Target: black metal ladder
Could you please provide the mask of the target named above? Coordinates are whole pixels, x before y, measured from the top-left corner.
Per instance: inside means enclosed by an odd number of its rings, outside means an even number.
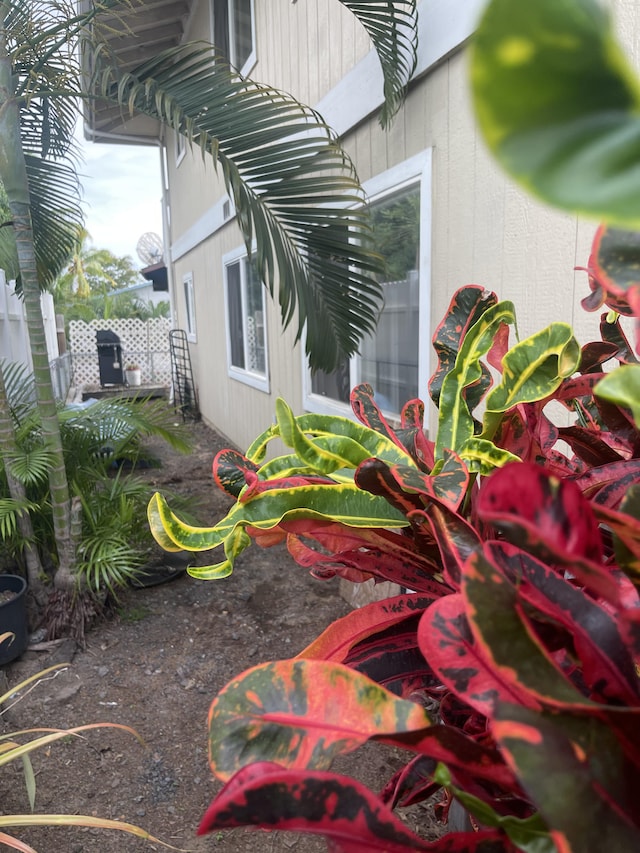
[[[179,409],[184,420],[189,418],[195,421],[200,420],[200,414],[197,395],[197,390],[194,382],[188,343],[185,331],[180,329],[174,329],[169,332],[170,357],[174,400],[174,406]]]

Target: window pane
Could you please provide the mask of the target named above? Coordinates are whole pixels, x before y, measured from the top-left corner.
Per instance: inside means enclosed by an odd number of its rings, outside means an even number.
[[[187,334],[194,337],[196,333],[195,312],[195,302],[193,285],[193,281],[191,277],[183,279],[184,291]]]
[[[242,298],[240,268],[240,261],[226,267],[228,315],[231,355],[231,365],[243,369],[245,368],[244,344],[244,334],[242,316]]]
[[[229,0],[214,0],[213,12],[214,36],[214,44],[223,55],[229,59],[229,17],[228,4]]]
[[[348,359],[344,359],[336,371],[329,373],[319,370],[312,375],[311,382],[311,387],[312,393],[327,397],[348,404],[350,397],[350,364]]]
[[[263,299],[263,288],[262,283],[255,269],[254,264],[245,260],[246,268],[246,330],[248,370],[262,374],[266,374],[265,337]]]
[[[374,388],[376,400],[383,409],[399,413],[405,402],[418,396],[419,275],[419,186],[398,193],[372,205],[372,215],[376,247],[385,259],[387,266],[386,280],[382,282],[385,302],[375,334],[364,341],[361,347],[361,381],[370,383]]]
[[[233,62],[238,69],[241,69],[251,54],[253,46],[253,41],[251,11],[251,0],[232,0],[233,12],[233,45],[234,49]]]

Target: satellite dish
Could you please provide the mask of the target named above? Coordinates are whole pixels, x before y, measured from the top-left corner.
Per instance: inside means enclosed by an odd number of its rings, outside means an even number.
[[[141,261],[147,266],[151,266],[161,262],[163,259],[163,245],[161,237],[157,234],[153,232],[145,232],[139,239],[136,246],[137,253]]]

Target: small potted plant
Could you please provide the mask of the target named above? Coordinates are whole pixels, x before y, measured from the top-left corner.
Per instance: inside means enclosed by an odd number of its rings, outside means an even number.
[[[126,365],[125,370],[125,376],[127,384],[131,386],[141,386],[141,370],[138,364],[132,362]]]

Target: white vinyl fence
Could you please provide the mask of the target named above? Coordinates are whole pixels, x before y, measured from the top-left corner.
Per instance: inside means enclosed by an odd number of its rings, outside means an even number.
[[[32,367],[29,339],[23,302],[15,292],[15,283],[6,281],[4,271],[0,269],[0,359],[23,364],[31,371]],[[70,358],[68,354],[59,354],[53,298],[50,293],[43,293],[40,298],[54,391],[58,399],[65,400],[71,380],[70,369]]]

